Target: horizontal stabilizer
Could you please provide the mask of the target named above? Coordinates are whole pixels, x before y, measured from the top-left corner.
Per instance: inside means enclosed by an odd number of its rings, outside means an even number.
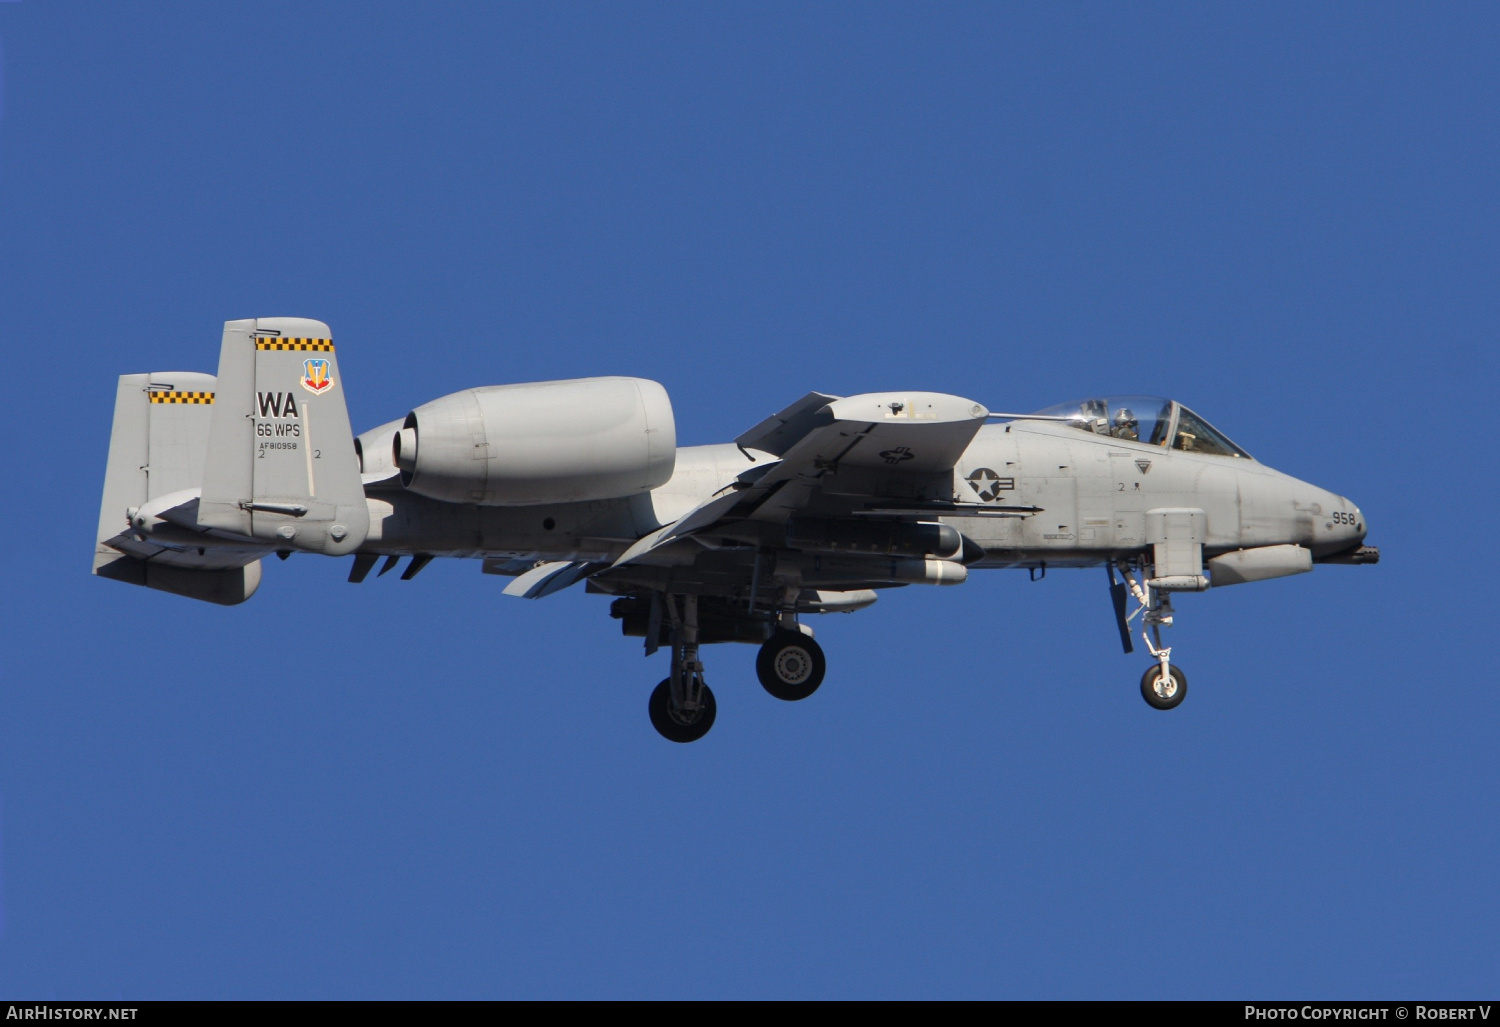
[[[127,556],[122,556],[96,565],[95,573],[100,576],[221,605],[236,605],[248,599],[258,588],[261,578],[261,564],[258,559],[241,567],[217,569],[199,569],[179,566]]]

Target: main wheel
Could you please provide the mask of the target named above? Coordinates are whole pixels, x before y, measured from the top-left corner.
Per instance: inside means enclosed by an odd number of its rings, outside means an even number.
[[[696,741],[706,735],[714,723],[716,715],[716,703],[713,694],[706,684],[702,686],[702,706],[690,716],[672,712],[670,698],[670,679],[664,679],[652,692],[647,706],[652,726],[666,739],[680,743]]]
[[[796,701],[804,699],[813,694],[821,684],[826,670],[826,660],[820,646],[809,636],[795,631],[779,631],[761,646],[756,663],[756,670],[760,682],[769,694],[784,701]]]
[[[1164,680],[1159,662],[1148,668],[1141,680],[1141,692],[1145,701],[1155,709],[1168,710],[1175,708],[1184,700],[1187,689],[1187,680],[1185,675],[1176,664],[1171,664],[1169,677]]]

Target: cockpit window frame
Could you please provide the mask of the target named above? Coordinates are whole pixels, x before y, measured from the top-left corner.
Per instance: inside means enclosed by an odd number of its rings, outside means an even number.
[[[1069,425],[1074,429],[1103,440],[1201,456],[1224,457],[1254,461],[1254,457],[1207,420],[1180,402],[1164,397],[1134,396],[1096,396],[1070,403],[1057,404],[1037,412],[1040,417]],[[1161,404],[1167,414],[1165,418],[1159,416],[1153,419],[1152,437],[1156,436],[1156,428],[1166,423],[1166,429],[1161,441],[1154,442],[1141,439],[1127,439],[1093,427],[1094,421],[1087,416],[1090,406],[1098,405],[1105,410],[1121,408],[1120,401],[1128,401],[1136,407],[1145,401],[1153,405]],[[1194,450],[1179,448],[1178,444],[1184,413],[1206,429],[1206,437],[1215,444],[1216,450]],[[1072,410],[1079,412],[1071,418],[1063,412]]]
[[[1138,395],[1111,395],[1093,397],[1054,405],[1037,412],[1039,418],[1063,424],[1103,440],[1155,450],[1169,448],[1175,424],[1177,402],[1166,397]],[[1115,433],[1111,412],[1131,414],[1128,424],[1135,437]],[[1150,428],[1148,437],[1140,437],[1148,424]],[[1146,415],[1137,417],[1136,410]]]
[[[1178,452],[1193,453],[1204,456],[1225,456],[1236,459],[1244,459],[1254,461],[1253,457],[1224,433],[1205,418],[1179,402],[1173,400],[1174,406],[1172,429],[1168,448]],[[1177,448],[1178,436],[1181,424],[1184,411],[1215,436],[1218,441],[1228,446],[1231,451],[1226,453],[1206,452]]]
[[[1161,444],[1162,448],[1170,451],[1175,440],[1179,417],[1182,405],[1174,399],[1171,404],[1170,422],[1164,440]]]
[[[1169,422],[1162,443],[1146,443],[1155,447],[1170,449],[1176,430],[1181,404],[1174,400],[1169,400],[1170,406]]]

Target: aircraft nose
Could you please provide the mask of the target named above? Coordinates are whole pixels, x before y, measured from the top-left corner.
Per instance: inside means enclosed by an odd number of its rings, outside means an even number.
[[[1367,533],[1367,527],[1363,513],[1358,506],[1343,496],[1334,496],[1325,515],[1328,519],[1325,528],[1336,538],[1353,542],[1362,541]]]

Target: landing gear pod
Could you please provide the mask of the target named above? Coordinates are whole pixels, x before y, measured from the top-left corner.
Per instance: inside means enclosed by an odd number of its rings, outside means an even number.
[[[1213,587],[1252,582],[1309,572],[1313,569],[1313,560],[1311,551],[1301,546],[1289,544],[1238,550],[1207,560]]]

